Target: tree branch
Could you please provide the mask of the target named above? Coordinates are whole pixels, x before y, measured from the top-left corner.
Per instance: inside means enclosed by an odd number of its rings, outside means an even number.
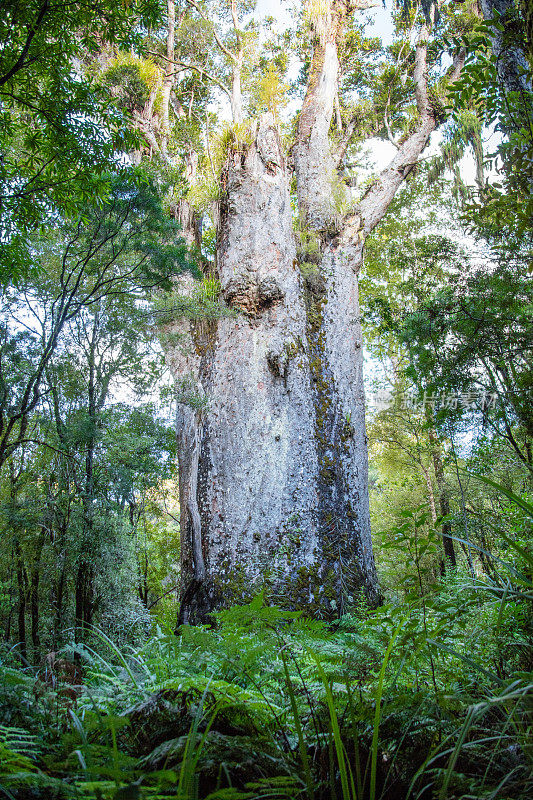
[[[24,61],[31,45],[31,43],[37,32],[48,10],[49,0],[44,0],[36,20],[33,26],[29,31],[24,45],[18,59],[10,70],[5,75],[0,78],[0,85],[3,85],[21,69],[25,66]]]
[[[393,136],[388,117],[388,109],[390,104],[391,94],[389,89],[387,100],[384,111],[384,123],[386,130],[388,139],[393,146],[399,151],[399,145]]]
[[[417,163],[421,154],[428,142],[431,134],[437,126],[437,120],[429,96],[427,84],[427,29],[424,25],[417,40],[414,72],[416,100],[420,115],[420,120],[414,132],[400,145],[396,156],[382,171],[361,200],[358,211],[361,215],[364,233],[368,235],[376,226],[384,216],[399,186]],[[453,83],[460,75],[466,56],[466,51],[462,48],[456,56],[452,67],[448,75],[448,83]]]
[[[216,31],[214,24],[203,12],[194,0],[186,0],[187,3],[194,8],[199,14],[208,24],[212,26],[212,32],[217,44],[224,54],[229,57],[232,61],[236,62],[236,57],[223,43],[219,37]]]
[[[172,74],[176,75],[184,71],[189,70],[195,71],[202,76],[216,85],[231,99],[231,92],[220,80],[201,67],[196,65],[174,60],[173,65],[179,68]],[[163,60],[168,61],[167,58],[159,53],[152,51],[147,51],[148,54],[154,56]]]

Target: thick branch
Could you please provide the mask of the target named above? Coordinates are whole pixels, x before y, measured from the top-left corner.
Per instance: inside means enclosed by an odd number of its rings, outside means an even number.
[[[399,147],[397,154],[387,167],[383,170],[362,199],[359,209],[362,218],[364,234],[369,234],[384,216],[398,188],[416,164],[437,125],[436,117],[431,105],[427,84],[427,68],[426,64],[427,42],[421,37],[428,34],[423,28],[416,49],[415,75],[417,105],[420,115],[420,119],[415,130]],[[448,78],[450,83],[455,81],[459,76],[465,60],[465,51],[461,50],[456,57]]]
[[[17,60],[13,66],[5,75],[0,78],[0,85],[3,85],[7,82],[21,69],[25,66],[25,59],[28,53],[32,41],[41,25],[48,10],[49,3],[48,0],[44,0],[43,4],[40,9],[36,20],[34,24],[28,32],[25,43]]]
[[[431,109],[429,105],[428,90],[427,57],[427,43],[429,36],[429,32],[428,28],[425,24],[421,29],[416,44],[415,63],[413,75],[415,86],[415,93],[417,108],[421,118],[431,114]]]
[[[214,25],[210,19],[206,16],[194,0],[186,0],[187,3],[194,8],[199,14],[208,24],[212,26],[212,32],[214,37],[217,44],[221,50],[230,60],[235,61],[236,57],[223,43],[217,33]]]
[[[399,145],[392,133],[389,121],[388,115],[388,111],[390,103],[390,89],[386,100],[387,101],[384,112],[384,123],[386,130],[388,139],[393,146],[398,150],[399,149]]]
[[[358,126],[362,123],[360,111],[357,111],[350,119],[346,126],[343,137],[333,153],[333,161],[336,167],[339,167],[343,159],[354,134]],[[377,128],[370,131],[373,136],[379,132]]]

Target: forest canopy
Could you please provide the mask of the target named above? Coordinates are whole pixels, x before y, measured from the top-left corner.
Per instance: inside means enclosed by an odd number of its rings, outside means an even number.
[[[533,648],[533,14],[526,0],[159,0],[0,0],[0,793],[5,798],[239,800],[274,797],[307,800],[525,800],[533,794],[532,732]]]

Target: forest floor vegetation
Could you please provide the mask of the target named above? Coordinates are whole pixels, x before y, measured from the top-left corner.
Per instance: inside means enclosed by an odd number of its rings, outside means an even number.
[[[157,625],[144,641],[116,644],[95,627],[85,645],[65,647],[47,667],[21,667],[15,650],[3,651],[0,685],[0,793],[11,800],[35,798],[90,798],[96,800],[148,798],[215,799],[290,798],[354,800],[425,798],[504,798],[508,800],[530,797],[533,786],[531,735],[533,674],[531,638],[532,559],[509,548],[521,563],[506,564],[496,580],[475,579],[460,569],[427,591],[370,611],[363,602],[332,624],[268,605],[260,594],[251,603],[214,613],[212,626],[183,626],[177,636]]]

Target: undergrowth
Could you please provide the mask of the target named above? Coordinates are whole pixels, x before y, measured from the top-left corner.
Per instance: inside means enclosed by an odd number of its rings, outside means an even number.
[[[83,683],[74,687],[41,669],[20,669],[9,652],[4,652],[0,692],[0,792],[9,799],[50,798],[225,800],[261,798],[301,798],[305,800],[392,800],[496,798],[503,800],[526,800],[533,791],[531,734],[533,674],[531,619],[533,559],[524,548],[509,541],[509,560],[496,578],[473,579],[459,571],[430,590],[409,594],[406,600],[371,610],[360,607],[331,625],[268,605],[261,594],[249,604],[214,613],[211,627],[182,627],[178,636],[159,627],[137,647],[118,647],[101,631],[93,629],[90,645],[73,646],[60,656],[83,667]],[[416,511],[406,521],[417,527]]]

